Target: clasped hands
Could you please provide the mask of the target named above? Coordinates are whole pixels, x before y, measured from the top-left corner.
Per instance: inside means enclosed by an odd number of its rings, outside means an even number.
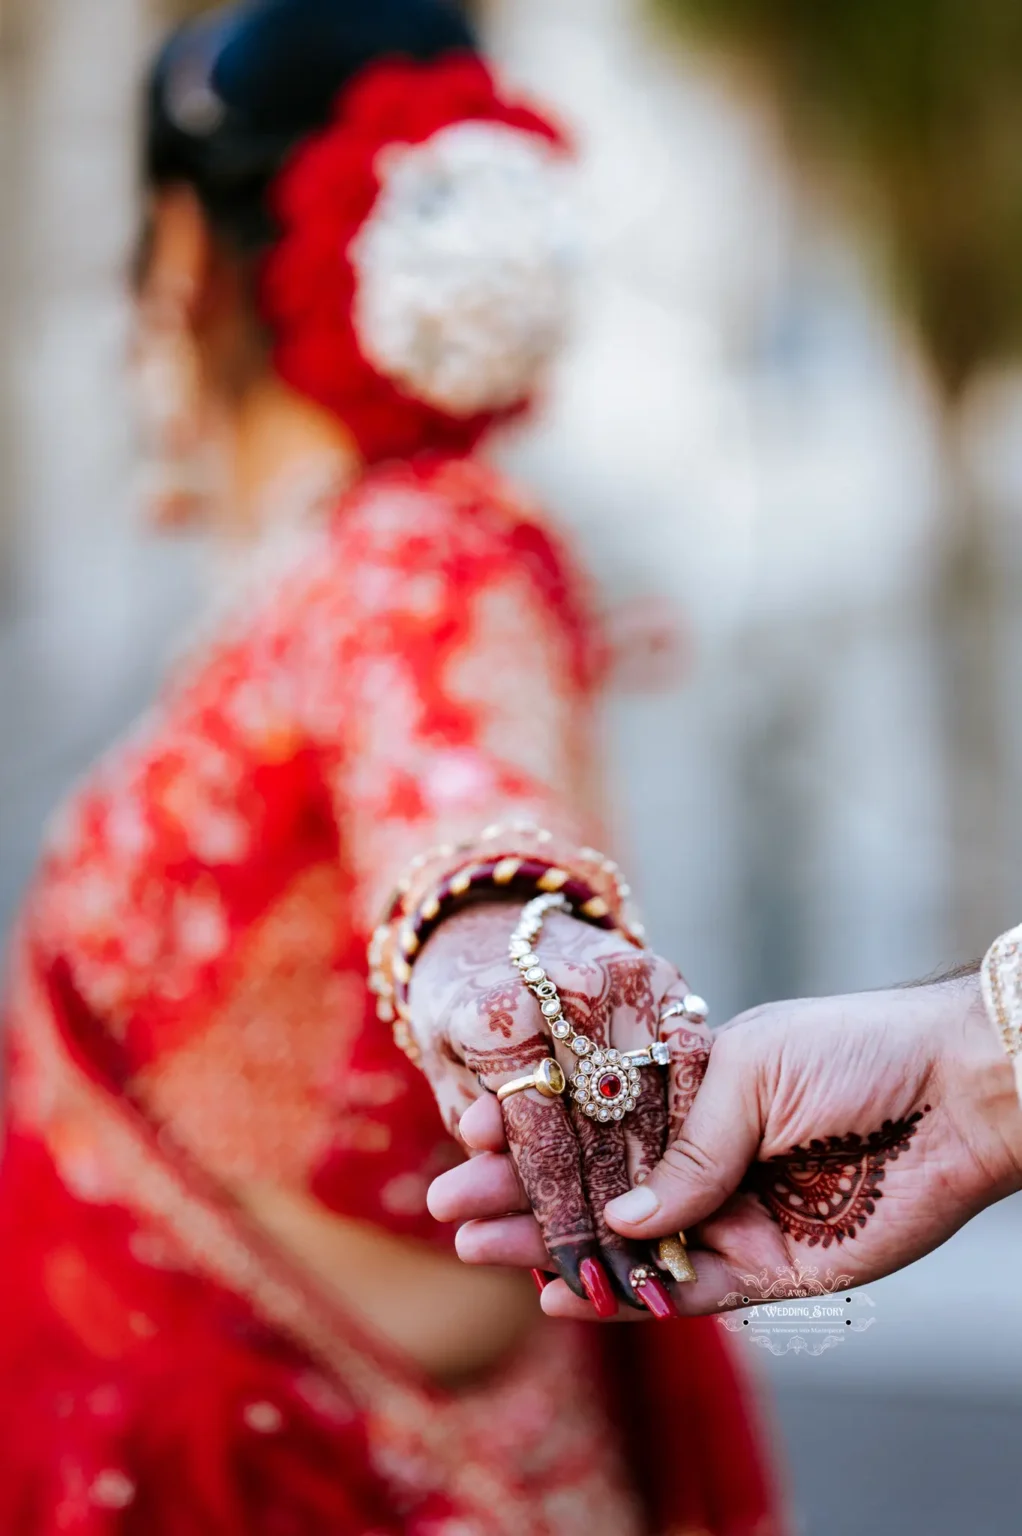
[[[559,1317],[628,1316],[708,1313],[797,1289],[808,1265],[835,1268],[850,1286],[872,1281],[933,1249],[985,1206],[1022,1186],[1022,1121],[1012,1071],[988,1022],[975,976],[848,997],[771,1004],[744,1014],[714,1034],[684,1017],[659,1018],[689,988],[670,963],[561,913],[550,916],[540,952],[574,1026],[600,1044],[635,1050],[660,1034],[671,1048],[669,1068],[644,1071],[637,1108],[620,1123],[600,1124],[586,1118],[569,1095],[551,1101],[529,1091],[497,1104],[496,1089],[552,1053],[570,1070],[570,1052],[550,1037],[537,1005],[507,964],[507,935],[515,917],[497,905],[470,909],[442,924],[414,970],[411,997],[413,1025],[444,1118],[474,1156],[433,1182],[429,1208],[439,1220],[459,1223],[457,1251],[466,1263],[520,1266],[558,1276],[542,1290],[542,1310]],[[637,1292],[632,1278],[655,1265],[656,1239],[685,1230],[698,1279],[675,1285],[664,1271]]]
[[[442,923],[414,967],[409,1002],[420,1059],[450,1129],[473,1146],[465,1111],[483,1111],[477,1133],[508,1155],[482,1157],[472,1162],[488,1214],[527,1211],[532,1255],[526,1266],[562,1277],[562,1288],[592,1315],[614,1316],[620,1303],[668,1317],[674,1312],[649,1243],[614,1230],[605,1219],[605,1207],[651,1174],[668,1144],[680,1135],[710,1053],[706,1026],[676,1013],[660,1021],[690,991],[674,966],[622,938],[556,910],[547,916],[536,945],[545,972],[558,991],[565,1017],[593,1049],[642,1050],[659,1037],[671,1049],[671,1072],[652,1065],[634,1073],[634,1108],[604,1122],[588,1116],[571,1083],[582,1059],[567,1040],[556,1040],[537,1000],[508,960],[508,938],[520,909],[500,904],[474,906]],[[531,1073],[552,1055],[561,1063],[568,1091],[552,1098],[530,1089],[497,1101],[496,1090]],[[638,1291],[633,1279],[637,1271],[649,1277]]]

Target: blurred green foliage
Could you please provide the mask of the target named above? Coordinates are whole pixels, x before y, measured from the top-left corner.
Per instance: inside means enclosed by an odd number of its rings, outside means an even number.
[[[709,0],[656,0],[659,7],[682,19],[693,33],[721,46],[760,73],[779,103],[799,153],[815,168],[859,179],[877,199],[899,297],[915,317],[945,389],[954,395],[981,364],[1022,352],[1022,5],[1016,0]]]

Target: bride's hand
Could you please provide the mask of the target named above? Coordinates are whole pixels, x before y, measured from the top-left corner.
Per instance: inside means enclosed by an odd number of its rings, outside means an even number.
[[[532,1073],[545,1058],[555,1055],[569,1083],[564,1095],[550,1098],[528,1089],[506,1097],[500,1107],[512,1161],[493,1156],[486,1168],[474,1160],[473,1172],[491,1181],[489,1215],[520,1211],[525,1195],[543,1236],[536,1267],[555,1267],[578,1296],[588,1296],[602,1316],[616,1312],[616,1297],[669,1315],[671,1303],[658,1279],[642,1285],[641,1300],[628,1278],[637,1266],[653,1267],[651,1250],[612,1231],[603,1217],[606,1203],[642,1180],[657,1163],[668,1139],[677,1136],[707,1065],[710,1035],[704,1027],[675,1015],[658,1028],[664,1007],[685,997],[688,989],[673,966],[649,952],[635,949],[621,937],[555,911],[547,916],[536,947],[542,966],[558,989],[568,1022],[597,1046],[612,1046],[620,1051],[643,1048],[659,1034],[670,1044],[673,1060],[670,1095],[666,1071],[656,1066],[640,1067],[636,1106],[622,1120],[603,1123],[588,1117],[574,1097],[571,1079],[581,1059],[564,1043],[554,1040],[538,1003],[508,960],[508,939],[522,909],[504,904],[475,906],[443,922],[415,964],[410,992],[413,1034],[445,1120],[455,1134],[463,1111],[481,1092]],[[529,1224],[532,1219],[508,1214],[505,1221]]]
[[[676,1293],[685,1313],[705,1313],[803,1292],[807,1268],[823,1259],[846,1287],[863,1285],[904,1266],[938,1245],[986,1205],[1022,1187],[1022,1124],[1011,1066],[985,1014],[977,976],[917,988],[765,1005],[718,1031],[708,1071],[684,1128],[650,1178],[605,1213],[616,1229],[641,1242],[684,1227],[692,1236],[698,1279]],[[527,1215],[495,1222],[494,1173],[480,1179],[475,1160],[442,1176],[430,1190],[430,1209],[450,1220],[468,1221],[459,1234],[459,1254],[469,1262],[530,1265],[540,1250],[538,1230]],[[491,1148],[488,1161],[510,1176],[499,1119],[485,1102],[467,1112],[461,1130],[468,1145]],[[551,1316],[579,1316],[579,1302],[556,1283],[545,1290],[542,1307]]]

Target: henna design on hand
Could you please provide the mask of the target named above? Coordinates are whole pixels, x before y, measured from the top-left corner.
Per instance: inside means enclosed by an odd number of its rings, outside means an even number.
[[[638,1265],[650,1262],[647,1250],[613,1231],[606,1223],[603,1210],[609,1201],[626,1192],[630,1186],[625,1127],[620,1123],[600,1124],[577,1112],[572,1108],[581,1152],[582,1175],[601,1255],[620,1294],[629,1305],[641,1310],[642,1305],[629,1280],[630,1273]]]
[[[593,1222],[583,1186],[579,1145],[563,1102],[559,1100],[541,1103],[522,1093],[508,1098],[502,1106],[508,1143],[520,1180],[541,1228],[549,1252],[563,1278],[579,1297],[587,1295],[579,1277],[579,1266],[584,1257],[597,1255]]]
[[[669,1116],[664,1076],[648,1069],[643,1072],[637,1105],[626,1124],[595,1124],[569,1100],[541,1101],[527,1093],[515,1094],[502,1105],[507,1140],[520,1182],[539,1222],[552,1260],[576,1294],[585,1295],[578,1271],[583,1259],[602,1256],[620,1294],[634,1305],[639,1303],[627,1280],[632,1267],[651,1260],[644,1247],[632,1244],[605,1226],[604,1204],[628,1190],[634,1167],[646,1172],[661,1156]],[[507,969],[507,938],[516,914],[493,906],[454,916],[431,937],[416,965],[411,996],[424,1046],[424,1065],[433,1071],[437,1099],[450,1097],[455,1064],[492,1090],[557,1051],[547,1032],[536,1032],[541,1018],[534,998]],[[599,1045],[638,1046],[656,1033],[661,996],[678,982],[674,968],[568,916],[552,913],[539,954],[559,987],[566,1015],[578,1031]],[[570,1075],[576,1058],[561,1051],[562,1063]],[[705,1064],[705,1042],[696,1035],[701,1062]],[[449,1050],[436,1049],[440,1041],[450,1042]]]
[[[544,1057],[550,1055],[550,1042],[547,1036],[537,1032],[525,1040],[506,1047],[495,1047],[488,1051],[465,1047],[464,1064],[489,1086],[487,1079],[495,1079],[509,1072],[529,1069]]]
[[[561,985],[559,989],[564,1013],[575,1030],[587,1036],[594,1044],[605,1045],[609,1043],[610,1016],[605,993],[594,999],[588,992],[576,992]],[[595,967],[590,963],[590,972]]]
[[[668,1113],[671,1140],[678,1138],[689,1114],[708,1067],[711,1045],[711,1040],[707,1032],[694,1029],[679,1019],[677,1027],[665,1029],[663,1037],[670,1047],[671,1059]]]
[[[885,1166],[906,1151],[930,1105],[925,1105],[923,1110],[896,1121],[885,1120],[881,1128],[864,1138],[856,1133],[810,1141],[808,1147],[799,1146],[753,1169],[746,1182],[787,1237],[811,1246],[827,1247],[856,1236],[867,1224],[884,1192],[879,1188],[885,1177]]]
[[[559,988],[566,1013],[575,1028],[599,1044],[609,1044],[614,1010],[626,1007],[632,1009],[651,1034],[656,1033],[657,1011],[651,982],[649,960],[641,956],[613,954],[589,957],[585,969],[591,980],[599,975],[599,985],[582,992],[563,985]]]
[[[668,1140],[668,1111],[662,1074],[655,1068],[644,1068],[640,1074],[640,1085],[635,1109],[627,1120],[627,1132],[632,1154],[630,1171],[632,1184],[641,1183],[661,1159]]]
[[[481,993],[478,1004],[481,1014],[485,1017],[488,1030],[492,1033],[499,1033],[506,1039],[511,1039],[515,1025],[515,1007],[521,1004],[521,986],[515,982],[492,987]]]
[[[439,1028],[452,1009],[490,991],[504,993],[507,1007],[512,1009],[517,990],[508,983],[506,954],[507,940],[513,926],[517,909],[501,904],[469,908],[443,924],[430,938],[416,964],[411,983],[410,996],[413,1014],[424,1004],[424,1011],[435,1028]]]
[[[629,1007],[633,1009],[639,1022],[646,1026],[652,1036],[656,1035],[658,1023],[658,1007],[652,984],[650,960],[640,955],[611,956],[602,963],[608,985],[608,1000],[611,1008]]]
[[[422,1068],[431,1085],[441,1118],[446,1129],[453,1139],[460,1142],[460,1122],[464,1113],[479,1095],[479,1085],[472,1077],[464,1062],[446,1035],[439,1035],[429,1040],[422,1056]]]
[[[607,1202],[628,1190],[637,1171],[643,1177],[660,1160],[666,1141],[668,1112],[664,1078],[657,1070],[643,1070],[636,1108],[622,1124],[595,1123],[571,1106],[582,1154],[582,1170],[601,1254],[618,1291],[631,1306],[642,1308],[628,1277],[635,1266],[651,1262],[647,1248],[621,1237],[606,1225],[603,1214]],[[576,1028],[598,1044],[610,1043],[616,1012],[628,1009],[638,1027],[636,1035],[656,1033],[659,1009],[651,957],[629,953],[590,957],[587,968],[590,985],[585,993],[560,985],[565,1012]]]

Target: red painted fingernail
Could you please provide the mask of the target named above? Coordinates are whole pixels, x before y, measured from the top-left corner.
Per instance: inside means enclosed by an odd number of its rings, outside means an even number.
[[[531,1268],[530,1273],[538,1291],[542,1293],[545,1288],[550,1282],[550,1278],[543,1270],[536,1268]]]
[[[677,1311],[672,1299],[660,1280],[655,1277],[651,1277],[640,1284],[634,1287],[638,1297],[657,1320],[676,1318],[680,1315]]]
[[[618,1309],[616,1299],[605,1271],[599,1261],[588,1257],[579,1264],[579,1277],[587,1295],[599,1318],[605,1319],[615,1317]]]

